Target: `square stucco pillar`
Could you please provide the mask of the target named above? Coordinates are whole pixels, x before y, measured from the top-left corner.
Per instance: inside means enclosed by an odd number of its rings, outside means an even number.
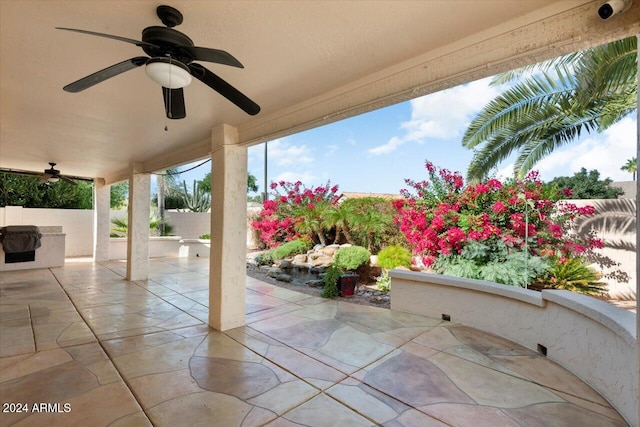
[[[142,168],[141,165],[133,165],[129,183],[128,229],[127,234],[127,272],[126,276],[127,280],[146,280],[148,277],[149,263],[148,265],[149,253],[149,227],[150,205],[150,175],[141,173]]]
[[[238,132],[236,128],[222,124],[212,130],[212,142],[211,165],[212,169],[211,238],[209,296],[209,326],[222,331],[245,325],[246,243],[246,227],[247,205],[246,196],[247,174],[247,149],[238,145]]]
[[[110,186],[106,185],[104,179],[94,179],[94,196],[93,229],[93,262],[108,261],[109,257],[110,214]]]

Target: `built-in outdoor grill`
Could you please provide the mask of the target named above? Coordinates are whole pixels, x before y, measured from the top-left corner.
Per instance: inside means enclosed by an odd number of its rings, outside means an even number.
[[[16,226],[7,226],[0,228],[0,239],[5,255],[5,263],[13,263],[35,261],[35,252],[41,245],[41,240],[42,234],[37,226],[29,225],[20,225]]]

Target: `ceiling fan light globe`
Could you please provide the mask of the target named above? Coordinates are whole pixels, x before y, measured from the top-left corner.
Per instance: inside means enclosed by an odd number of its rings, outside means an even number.
[[[50,182],[54,183],[59,181],[59,178],[57,177],[50,177],[49,179],[48,177],[48,182]]]
[[[164,58],[154,58],[149,61],[145,67],[145,72],[151,79],[165,88],[172,89],[184,88],[190,84],[192,79],[191,75],[187,67],[180,63]]]

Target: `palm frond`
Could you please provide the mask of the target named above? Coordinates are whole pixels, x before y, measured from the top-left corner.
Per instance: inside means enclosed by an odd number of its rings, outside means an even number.
[[[574,84],[567,75],[560,80],[554,80],[549,74],[543,73],[516,85],[494,99],[483,109],[469,125],[462,139],[462,146],[469,148],[473,148],[499,135],[508,135],[519,123],[546,106],[559,104],[562,98],[566,97],[574,91]]]
[[[529,65],[513,70],[498,74],[492,80],[490,84],[494,86],[509,83],[540,71],[550,71],[558,67],[569,66],[575,63],[578,58],[583,54],[583,50],[547,60],[543,62]]]
[[[519,152],[516,166],[518,175],[524,175],[539,161],[560,146],[574,141],[584,132],[602,131],[634,111],[637,105],[637,42],[635,36],[625,39],[522,68],[497,76],[491,84],[511,82],[517,78],[522,80],[488,103],[471,122],[464,134],[462,141],[462,146],[475,150],[467,174],[467,180],[474,180],[484,177],[514,152]]]

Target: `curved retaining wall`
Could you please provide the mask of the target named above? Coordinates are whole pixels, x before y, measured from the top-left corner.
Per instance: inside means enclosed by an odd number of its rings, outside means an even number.
[[[440,319],[443,314],[449,315],[451,321],[482,330],[511,340],[535,351],[542,345],[547,348],[547,357],[564,367],[590,385],[612,404],[631,425],[638,425],[637,412],[638,398],[636,356],[636,315],[630,312],[594,298],[572,292],[559,290],[546,290],[539,292],[476,280],[399,270],[391,270],[391,309]]]

